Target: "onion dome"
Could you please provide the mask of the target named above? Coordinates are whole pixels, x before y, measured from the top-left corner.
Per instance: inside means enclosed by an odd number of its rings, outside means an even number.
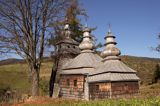
[[[91,29],[87,27],[84,27],[86,28],[82,31],[84,32],[83,35],[83,39],[79,46],[79,47],[82,51],[80,52],[91,52],[93,50],[94,46],[94,45],[91,39],[91,35],[90,32],[91,34]]]
[[[103,52],[100,54],[102,55],[104,59],[103,60],[103,64],[98,67],[97,68],[96,70],[91,72],[89,78],[89,82],[101,82],[112,81],[110,82],[115,81],[138,81],[139,79],[136,74],[136,71],[132,69],[127,66],[121,61],[120,62],[119,54],[120,56],[120,51],[117,47],[116,49],[116,44],[117,44],[115,40],[115,35],[114,37],[110,29],[109,30],[107,36],[104,38],[106,39],[105,48]]]
[[[67,63],[63,66],[63,69],[61,74],[83,74],[90,73],[90,72],[95,70],[95,68],[102,64],[102,58],[93,51],[94,45],[94,44],[91,38],[91,31],[88,27],[84,27],[86,28],[83,31],[83,39],[79,46],[80,50],[81,48],[81,53],[76,57]]]
[[[119,57],[120,53],[120,51],[116,46],[117,42],[116,44],[115,37],[112,33],[110,29],[109,30],[107,36],[105,37],[106,43],[105,44],[105,48],[103,52],[102,51],[101,55],[104,59],[105,60],[120,59]]]

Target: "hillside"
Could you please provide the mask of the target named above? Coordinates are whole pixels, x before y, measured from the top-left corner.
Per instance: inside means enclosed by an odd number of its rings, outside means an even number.
[[[4,60],[0,62],[1,66],[0,67],[0,94],[5,90],[17,90],[17,92],[19,92],[28,93],[30,90],[30,84],[27,65],[25,64],[24,60],[17,60],[16,59],[17,63],[13,60],[7,59],[9,60]],[[154,71],[156,70],[156,65],[159,64],[160,64],[160,59],[152,58],[141,57],[129,56],[121,56],[121,60],[126,64],[137,71],[137,75],[140,77],[142,86],[143,85],[147,85],[151,84]],[[42,64],[40,76],[41,76],[40,83],[41,96],[42,95],[47,95],[48,93],[48,85],[52,67],[53,65],[51,59],[46,58],[44,62]],[[5,65],[2,65],[2,63],[4,64],[5,62]]]
[[[139,76],[141,80],[141,84],[142,84],[146,85],[151,84],[153,76],[153,74],[156,69],[156,65],[159,64],[160,64],[160,59],[156,58],[141,57],[129,56],[122,56],[121,59],[125,64],[137,71],[137,75]]]
[[[25,60],[23,59],[9,58],[10,59],[1,60],[0,62],[0,66],[4,65],[15,64],[20,63],[18,64],[23,63],[25,63]],[[46,61],[44,62],[48,61],[52,61],[51,58],[47,57],[43,57],[43,61]]]
[[[19,95],[26,94],[30,94],[31,83],[30,83],[27,65],[23,63],[24,64],[20,63],[18,63],[16,64],[1,65],[0,68],[0,100],[1,102],[1,97],[7,90],[12,91],[17,91],[15,92]],[[40,76],[41,77],[40,80],[40,93],[41,95],[45,95],[48,94],[48,84],[51,72],[52,66],[53,66],[52,62],[48,62],[46,61],[43,63],[42,64]]]
[[[156,65],[159,64],[160,64],[160,59],[158,58],[139,57],[131,56],[123,55],[125,56],[121,56],[121,60],[127,65],[137,71],[137,75],[141,78],[141,83],[145,84],[146,86],[146,84],[150,84],[152,80],[153,74],[156,69]],[[0,61],[0,73],[9,72],[9,74],[14,73],[16,70],[16,72],[25,73],[27,74],[27,66],[25,65],[25,61],[21,59],[6,59],[8,60],[4,60]],[[43,64],[42,65],[42,71],[41,69],[42,76],[47,76],[45,75],[49,76],[51,72],[52,62],[53,61],[49,58],[45,57],[44,60]],[[46,70],[48,69],[48,70],[46,73],[45,70]],[[48,64],[49,66],[49,67],[47,66]]]
[[[0,61],[0,67],[2,65],[15,64],[20,63],[24,63],[24,60],[22,59],[10,58],[9,59],[3,60]]]

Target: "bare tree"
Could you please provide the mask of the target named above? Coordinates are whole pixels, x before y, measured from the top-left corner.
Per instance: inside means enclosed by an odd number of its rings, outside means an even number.
[[[152,46],[152,49],[160,53],[160,44],[158,44],[157,47],[153,48]],[[160,32],[158,35],[158,41],[160,38]]]
[[[4,53],[13,52],[25,59],[29,67],[30,72],[32,80],[32,96],[36,96],[39,95],[39,75],[44,52],[46,44],[47,44],[47,39],[49,38],[49,34],[54,31],[53,30],[50,26],[51,21],[52,23],[63,17],[64,11],[70,2],[70,0],[0,0],[0,49],[1,53]]]
[[[54,66],[52,67],[52,71],[50,79],[49,92],[50,98],[55,92],[54,93],[55,86],[54,88],[54,83],[58,83],[59,76],[57,71],[60,69],[61,65],[60,66],[61,62],[60,61],[70,55],[65,52],[70,52],[71,54],[71,51],[67,49],[63,50],[59,48],[58,50],[58,46],[57,43],[65,39],[66,39],[65,31],[64,26],[67,22],[68,23],[70,27],[69,29],[71,32],[71,34],[69,36],[73,39],[79,42],[81,42],[83,34],[82,27],[84,26],[81,23],[81,19],[87,19],[87,17],[88,17],[86,12],[79,3],[78,0],[72,0],[70,5],[69,8],[67,8],[65,16],[65,19],[63,19],[59,21],[56,22],[58,23],[53,23],[52,26],[54,27],[55,31],[54,35],[50,40],[49,38],[50,45],[52,45],[55,49],[52,55],[53,59]]]

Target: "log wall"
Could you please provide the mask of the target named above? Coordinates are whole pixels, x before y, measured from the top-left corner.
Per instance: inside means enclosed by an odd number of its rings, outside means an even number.
[[[110,97],[111,83],[91,83],[93,84],[89,84],[89,99],[93,99],[91,100],[96,99],[100,99],[109,98]]]
[[[83,75],[62,75],[60,79],[60,97],[67,98],[72,98],[77,99],[75,98],[80,99],[84,99],[84,82],[85,80]],[[77,83],[75,86],[76,81]]]
[[[138,93],[139,89],[138,81],[136,82],[110,82],[106,83],[108,82],[104,83],[93,83],[89,84],[89,98],[93,100],[94,99],[101,99],[110,98],[125,97],[132,96]]]
[[[115,97],[120,97],[124,95],[132,95],[137,94],[139,90],[139,86],[138,81],[134,82],[114,82],[111,84],[112,92],[112,96]]]

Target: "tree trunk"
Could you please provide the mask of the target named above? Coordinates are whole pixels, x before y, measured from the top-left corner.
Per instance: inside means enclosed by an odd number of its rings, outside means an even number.
[[[54,88],[54,85],[56,77],[56,73],[57,71],[52,68],[52,71],[49,84],[49,96],[52,97]]]
[[[56,64],[52,67],[52,71],[49,84],[49,96],[52,97],[54,92],[55,86],[54,85],[56,81],[57,72],[59,67],[58,66],[60,58],[59,54],[57,54],[54,58],[54,64]],[[55,48],[56,48],[56,47],[55,46]]]
[[[32,96],[39,96],[39,69],[37,68],[32,68],[32,89],[31,90]]]

